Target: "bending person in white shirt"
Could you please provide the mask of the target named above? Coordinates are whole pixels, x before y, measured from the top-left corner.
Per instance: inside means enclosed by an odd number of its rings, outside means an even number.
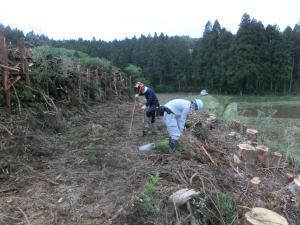
[[[183,99],[175,99],[168,102],[163,106],[160,106],[157,108],[156,115],[163,116],[163,120],[168,132],[169,136],[169,144],[171,151],[171,153],[175,153],[176,151],[178,139],[179,139],[184,129],[185,124],[186,120],[187,117],[190,112],[195,110],[195,111],[203,109],[203,104],[202,100],[198,99],[194,99],[190,101]]]

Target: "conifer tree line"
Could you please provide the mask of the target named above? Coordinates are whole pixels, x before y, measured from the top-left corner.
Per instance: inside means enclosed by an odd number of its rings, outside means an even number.
[[[169,36],[162,34],[142,35],[138,38],[134,37],[130,39],[118,40],[107,42],[100,40],[84,40],[80,38],[76,40],[53,40],[43,35],[37,35],[32,32],[28,33],[25,38],[36,45],[46,44],[56,47],[61,47],[84,52],[94,57],[106,58],[133,77],[140,79],[158,91],[199,91],[206,88],[210,93],[227,94],[245,94],[250,95],[273,94],[280,95],[300,93],[300,22],[292,28],[288,26],[282,32],[277,25],[269,25],[265,26],[259,21],[245,13],[242,17],[237,33],[233,34],[225,28],[223,28],[217,20],[212,23],[208,20],[201,38],[191,38],[187,36]],[[21,36],[20,32],[16,30],[10,30],[6,28],[14,39],[14,34]]]

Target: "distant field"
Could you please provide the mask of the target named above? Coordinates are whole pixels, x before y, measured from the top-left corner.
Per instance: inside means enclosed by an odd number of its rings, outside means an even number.
[[[159,94],[158,96],[162,104],[171,99],[178,98],[187,98],[185,99],[199,98],[204,101],[205,111],[214,113],[230,123],[234,118],[244,123],[249,127],[259,130],[261,140],[272,149],[288,153],[288,155],[299,163],[300,163],[300,96],[284,96],[280,97],[274,96],[220,96],[216,95],[200,96],[196,94],[188,93],[173,93],[168,94]]]
[[[166,103],[170,100],[175,99],[184,99],[188,97],[189,96],[193,96],[197,94],[195,93],[159,93],[158,95],[157,93],[160,103],[161,105],[162,103],[162,105]]]

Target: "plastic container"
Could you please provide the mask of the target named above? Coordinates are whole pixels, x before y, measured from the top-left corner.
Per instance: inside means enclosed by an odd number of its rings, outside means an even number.
[[[138,149],[140,150],[138,151],[143,151],[141,152],[153,150],[154,146],[155,146],[154,143],[149,143],[141,146],[140,145]]]

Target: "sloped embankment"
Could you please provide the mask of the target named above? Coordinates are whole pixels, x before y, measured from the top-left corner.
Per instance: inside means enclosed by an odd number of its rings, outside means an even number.
[[[161,178],[161,185],[157,193],[159,201],[159,219],[145,219],[145,215],[141,217],[140,211],[134,207],[133,214],[129,214],[123,218],[129,224],[242,224],[246,215],[252,214],[251,209],[257,207],[265,213],[262,208],[268,209],[270,213],[274,213],[281,219],[295,225],[300,223],[299,199],[299,184],[295,186],[298,190],[292,189],[299,178],[299,168],[279,153],[259,142],[257,137],[250,132],[256,132],[247,128],[242,124],[234,124],[230,126],[212,115],[204,114],[191,115],[187,123],[189,127],[185,132],[182,138],[181,148],[182,152],[180,156],[175,156],[158,152],[147,155],[153,163]],[[198,193],[187,197],[182,194],[183,202],[177,205],[170,200],[170,196],[180,189],[183,193],[185,189],[194,190]],[[275,216],[271,214],[270,219]]]
[[[269,209],[286,218],[291,225],[298,225],[300,216],[296,197],[289,187],[293,180],[292,175],[296,175],[300,172],[283,158],[277,165],[262,166],[260,159],[251,160],[236,146],[249,140],[241,129],[232,134],[233,129],[222,121],[206,114],[192,115],[187,123],[189,127],[185,132],[181,141],[181,156],[171,155],[163,151],[154,151],[147,154],[137,152],[138,145],[167,137],[164,126],[160,123],[157,135],[142,137],[143,115],[137,110],[134,116],[132,135],[128,134],[133,102],[116,102],[114,103],[105,103],[91,107],[88,112],[66,107],[63,114],[66,120],[66,128],[58,132],[48,129],[41,129],[35,133],[23,120],[14,119],[19,129],[23,127],[27,132],[25,137],[10,137],[9,141],[2,145],[1,156],[5,157],[4,152],[15,155],[7,160],[10,164],[9,174],[1,179],[1,190],[0,195],[1,209],[0,224],[131,224],[241,224],[245,214],[253,207],[261,207]],[[193,189],[198,193],[180,205],[174,205],[168,197],[182,188]],[[249,143],[254,147],[263,144],[253,141]],[[261,183],[253,182],[253,177],[258,177]],[[15,134],[13,127],[7,127]]]

